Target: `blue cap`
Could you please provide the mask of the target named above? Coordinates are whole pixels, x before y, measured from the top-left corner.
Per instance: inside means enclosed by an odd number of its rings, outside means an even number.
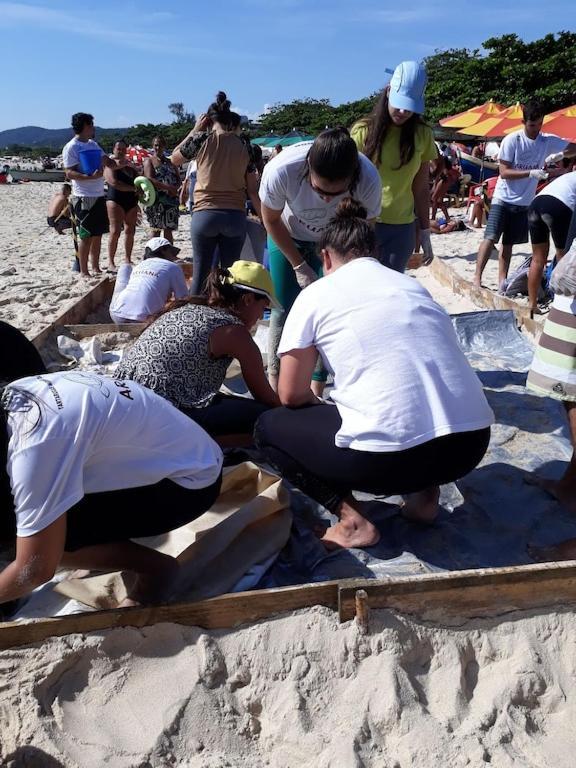
[[[406,61],[398,65],[394,71],[390,83],[389,102],[393,108],[407,110],[420,114],[424,113],[425,109],[424,94],[427,81],[427,75],[424,65],[414,61]]]

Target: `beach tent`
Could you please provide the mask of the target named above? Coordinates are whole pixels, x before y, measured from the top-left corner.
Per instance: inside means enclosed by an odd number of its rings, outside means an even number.
[[[491,99],[485,103],[471,108],[463,112],[445,118],[439,121],[440,125],[445,128],[449,128],[458,129],[467,127],[484,119],[492,117],[503,111],[505,107],[497,103]]]
[[[134,146],[129,146],[127,150],[126,155],[127,159],[136,164],[141,165],[144,159],[151,156],[150,152],[145,149],[139,145]]]
[[[281,136],[274,134],[270,134],[264,137],[260,137],[253,139],[251,139],[251,143],[257,145],[263,146],[267,146],[270,141],[276,143]]]
[[[458,129],[458,133],[472,136],[489,138],[490,137],[500,137],[511,131],[518,130],[522,125],[523,114],[521,105],[518,101],[516,104],[491,117],[485,118],[469,126]]]

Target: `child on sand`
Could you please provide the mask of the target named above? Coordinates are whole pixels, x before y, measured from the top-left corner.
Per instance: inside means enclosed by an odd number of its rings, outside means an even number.
[[[54,194],[50,202],[48,210],[47,223],[49,227],[54,228],[59,235],[64,234],[65,229],[72,228],[72,222],[70,216],[69,199],[71,194],[72,188],[70,184],[66,183],[61,186],[61,190]]]

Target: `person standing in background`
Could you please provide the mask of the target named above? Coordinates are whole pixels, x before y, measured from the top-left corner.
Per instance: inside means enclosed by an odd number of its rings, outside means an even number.
[[[81,275],[85,277],[92,276],[88,270],[88,262],[89,256],[93,273],[97,274],[101,272],[99,264],[102,235],[108,232],[109,226],[105,195],[103,168],[113,164],[94,139],[94,119],[91,114],[79,112],[72,115],[71,123],[75,135],[62,149],[63,164],[67,177],[72,183],[71,208],[78,234],[78,257]],[[101,154],[100,166],[91,174],[82,173],[80,153],[85,150],[98,150]]]
[[[384,89],[371,114],[352,126],[351,135],[361,152],[371,159],[378,168],[382,182],[381,210],[376,225],[377,254],[381,263],[399,272],[404,272],[409,258],[414,251],[416,235],[415,218],[420,226],[420,240],[424,254],[423,264],[429,264],[433,258],[429,226],[430,200],[429,182],[430,162],[439,157],[432,131],[421,119],[425,109],[424,95],[427,79],[425,67],[414,61],[405,61],[396,67],[389,85]]]

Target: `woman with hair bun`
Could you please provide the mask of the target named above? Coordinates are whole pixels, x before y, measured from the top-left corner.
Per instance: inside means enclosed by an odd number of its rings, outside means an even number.
[[[278,391],[283,407],[264,414],[256,425],[255,440],[267,461],[288,480],[340,518],[323,537],[327,547],[364,547],[376,544],[380,536],[375,526],[362,515],[363,504],[353,497],[352,490],[382,495],[404,495],[403,514],[412,521],[433,522],[438,512],[439,486],[456,480],[475,468],[487,450],[493,416],[479,381],[460,348],[449,317],[416,280],[382,266],[373,255],[376,234],[366,220],[366,209],[351,200],[344,200],[320,240],[324,277],[299,293],[285,324],[279,348],[281,363]],[[310,379],[318,354],[334,378],[333,405],[320,403],[310,389]]]
[[[354,142],[345,128],[336,128],[323,131],[313,142],[302,142],[285,149],[266,165],[259,190],[262,207],[262,219],[267,231],[271,273],[277,295],[283,309],[271,314],[268,356],[268,375],[273,388],[277,386],[279,364],[277,349],[285,318],[301,289],[316,280],[321,274],[321,262],[316,252],[316,246],[342,198],[352,196],[367,208],[370,219],[375,219],[380,211],[381,185],[377,170],[369,160],[358,152]],[[317,394],[322,393],[327,373],[319,368],[314,373],[314,389]]]
[[[240,115],[230,109],[230,103],[225,93],[220,91],[206,113],[200,116],[193,129],[172,153],[171,161],[178,166],[188,161],[197,160],[197,172],[192,211],[191,234],[194,267],[191,293],[197,295],[203,291],[217,248],[219,252],[220,264],[223,268],[230,267],[240,256],[247,232],[246,201],[249,196],[259,216],[258,179],[256,169],[248,149],[239,137]]]
[[[424,111],[424,94],[427,78],[424,65],[408,60],[398,65],[388,86],[384,89],[371,114],[359,121],[352,127],[351,134],[359,149],[377,165],[382,181],[382,193],[381,208],[376,225],[376,237],[379,261],[397,271],[403,272],[414,249],[416,235],[415,217],[420,224],[420,236],[424,253],[424,264],[428,264],[433,260],[429,224],[430,201],[429,180],[429,163],[438,156],[432,130],[421,118]]]

